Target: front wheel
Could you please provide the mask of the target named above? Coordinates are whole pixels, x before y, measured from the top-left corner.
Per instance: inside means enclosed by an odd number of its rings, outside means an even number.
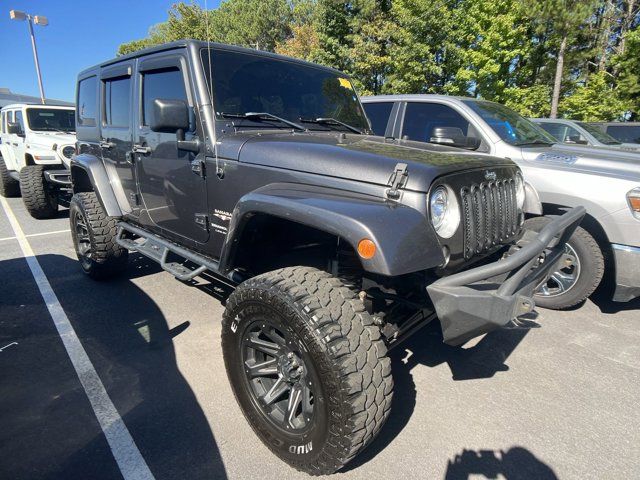
[[[91,192],[74,193],[70,203],[70,227],[75,250],[84,272],[92,278],[97,279],[104,279],[121,273],[127,267],[128,251],[119,246],[116,241],[117,231],[117,218],[107,216],[95,193]]]
[[[20,189],[22,193],[23,202],[27,210],[32,217],[38,219],[53,218],[58,210],[58,195],[56,190],[46,182],[44,175],[45,168],[41,165],[30,165],[22,168],[20,172]]]
[[[604,259],[600,248],[594,238],[582,227],[578,227],[565,245],[564,261],[559,270],[552,273],[547,281],[540,285],[534,296],[535,304],[541,307],[560,310],[575,306],[589,297],[599,285],[603,276],[604,268]],[[553,219],[546,217],[533,217],[525,221],[524,227],[537,232],[541,231]]]
[[[222,344],[227,373],[236,398],[247,420],[262,441],[279,457],[294,468],[313,475],[330,474],[341,468],[375,437],[387,418],[391,404],[393,385],[390,363],[380,331],[353,292],[328,273],[309,267],[289,267],[257,276],[242,283],[228,299],[223,321]]]

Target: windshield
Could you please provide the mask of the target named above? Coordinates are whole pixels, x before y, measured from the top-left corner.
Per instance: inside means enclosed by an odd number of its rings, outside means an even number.
[[[27,117],[29,128],[34,131],[46,131],[64,133],[75,133],[75,112],[71,109],[57,109],[35,108],[27,108]]]
[[[617,140],[597,127],[593,125],[587,123],[581,122],[575,122],[600,142],[609,145],[619,145],[622,143]]]
[[[213,78],[213,97],[217,116],[243,116],[249,113],[265,113],[300,124],[311,130],[325,130],[337,129],[345,131],[369,130],[368,122],[351,82],[347,77],[323,68],[268,56],[211,48],[211,74]],[[291,128],[287,124],[263,117],[254,116],[241,120],[237,126],[248,127],[252,125],[264,127],[265,122],[272,128]],[[209,50],[203,49],[201,54],[205,75],[209,78]],[[262,121],[256,125],[257,119]]]
[[[506,106],[491,102],[485,101],[463,100],[463,102],[476,112],[500,137],[504,141],[515,146],[530,146],[540,144],[551,144],[558,143],[556,139],[539,126],[528,120]]]

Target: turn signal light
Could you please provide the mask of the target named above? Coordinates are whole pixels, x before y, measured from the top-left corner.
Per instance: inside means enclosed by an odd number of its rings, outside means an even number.
[[[376,250],[376,246],[372,240],[368,239],[362,239],[358,244],[357,251],[360,256],[365,259],[372,259],[375,254]]]
[[[640,187],[634,189],[627,193],[627,198],[629,206],[633,213],[637,218],[640,218]]]

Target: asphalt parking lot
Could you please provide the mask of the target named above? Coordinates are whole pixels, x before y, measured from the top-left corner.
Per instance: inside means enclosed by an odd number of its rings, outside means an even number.
[[[94,370],[133,441],[115,454],[123,459],[142,459],[143,470],[124,470],[130,478],[184,479],[239,478],[291,479],[305,477],[276,459],[253,434],[235,402],[225,374],[219,340],[222,305],[205,281],[197,286],[182,284],[143,258],[133,257],[126,277],[98,284],[82,275],[71,244],[66,210],[55,219],[36,221],[27,215],[19,198],[9,199],[0,216],[0,479],[121,479],[122,464],[117,463],[105,435],[121,424],[113,417],[101,426],[93,409],[104,419],[103,406],[91,404],[52,317],[32,273],[8,216],[13,214],[90,362],[86,367]],[[391,417],[379,438],[336,479],[404,478],[451,479],[484,478],[535,479],[640,478],[640,302],[614,304],[601,297],[569,312],[539,311],[538,328],[502,330],[488,335],[466,350],[447,347],[440,343],[438,328],[428,327],[392,353],[396,391]],[[64,337],[74,333],[61,330]]]

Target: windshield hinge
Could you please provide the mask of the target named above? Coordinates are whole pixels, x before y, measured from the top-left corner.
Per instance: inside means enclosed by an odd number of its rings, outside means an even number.
[[[208,217],[206,214],[196,213],[195,216],[194,220],[196,224],[197,225],[201,228],[206,231],[208,231]]]
[[[393,174],[392,174],[388,183],[392,187],[388,189],[386,193],[389,198],[398,199],[400,196],[400,189],[406,185],[408,178],[408,173],[407,164],[403,163],[398,163],[395,167]]]

